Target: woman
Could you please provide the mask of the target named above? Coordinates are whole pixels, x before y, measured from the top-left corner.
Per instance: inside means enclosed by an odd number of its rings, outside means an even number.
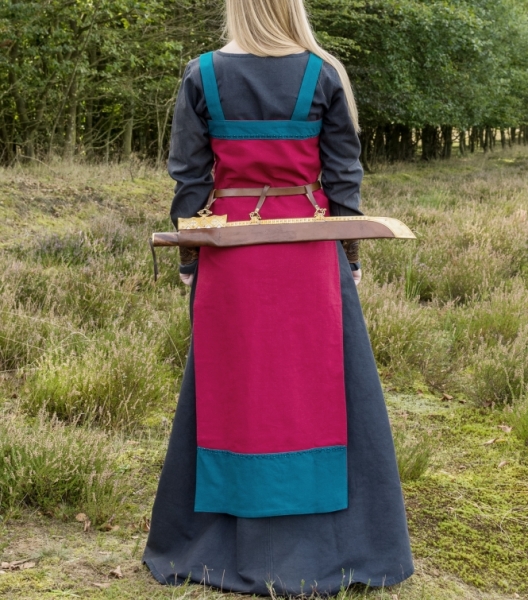
[[[192,285],[193,336],[168,451],[158,488],[144,560],[158,582],[178,585],[188,579],[231,591],[260,594],[299,594],[311,590],[331,595],[355,581],[376,586],[396,584],[413,574],[406,519],[388,417],[355,286],[361,278],[356,243],[337,243],[329,241],[230,248],[201,248],[199,252],[182,252],[181,278]],[[335,215],[358,215],[361,169],[357,113],[350,84],[342,65],[318,46],[309,25],[302,0],[226,0],[229,42],[222,50],[207,54],[188,64],[176,105],[168,170],[177,183],[171,214],[173,220],[192,216],[205,207],[232,220],[308,217],[326,210]]]

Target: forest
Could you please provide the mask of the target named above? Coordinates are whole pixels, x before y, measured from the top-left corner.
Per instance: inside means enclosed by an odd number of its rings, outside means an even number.
[[[185,66],[192,57],[220,46],[224,27],[221,0],[0,0],[0,165],[9,166],[17,162],[46,161],[52,158],[79,159],[88,162],[128,161],[132,155],[160,166],[166,159],[173,107]],[[308,7],[320,43],[343,61],[350,75],[359,105],[364,165],[381,161],[450,158],[454,147],[460,154],[528,143],[528,0],[309,0]]]

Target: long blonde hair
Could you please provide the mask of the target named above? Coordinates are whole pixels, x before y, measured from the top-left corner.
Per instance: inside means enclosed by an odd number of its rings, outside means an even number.
[[[235,40],[244,51],[259,56],[282,56],[300,51],[307,50],[318,56],[335,68],[341,80],[347,101],[350,115],[355,128],[359,133],[358,111],[348,75],[340,61],[320,47],[316,40],[308,19],[303,0],[226,0],[226,33],[228,38]]]

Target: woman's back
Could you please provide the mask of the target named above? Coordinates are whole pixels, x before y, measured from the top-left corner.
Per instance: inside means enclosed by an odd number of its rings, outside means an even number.
[[[213,60],[221,105],[226,120],[261,120],[268,121],[289,120],[294,110],[310,54],[306,52],[282,57],[260,57],[249,54],[235,54],[216,51]],[[321,182],[330,201],[332,214],[345,215],[359,215],[360,196],[359,191],[363,170],[359,161],[360,145],[349,114],[344,91],[334,68],[324,62],[316,85],[307,120],[312,121],[322,120],[322,128],[318,142],[322,171]],[[207,121],[211,118],[205,97],[199,61],[195,59],[189,63],[184,75],[175,113],[168,166],[169,173],[178,183],[170,214],[175,224],[180,217],[191,217],[201,209],[212,184],[211,170],[214,162],[214,152],[210,145]],[[308,183],[299,181],[288,185]],[[256,181],[255,186],[264,182]]]
[[[348,258],[339,242],[321,241],[222,248],[202,247],[198,259],[187,267],[197,268],[191,298],[193,313],[192,338],[171,438],[155,502],[150,533],[144,559],[158,581],[178,585],[189,579],[233,592],[296,595],[311,591],[334,595],[353,581],[377,586],[397,584],[413,572],[403,501],[387,412]],[[361,175],[355,106],[346,73],[339,63],[318,46],[307,22],[302,0],[227,0],[228,24],[240,46],[259,55],[286,54],[278,58],[217,52],[191,62],[186,69],[175,111],[169,169],[177,184],[171,218],[194,216],[204,206],[232,221],[264,218],[313,216],[315,208],[337,214],[358,214]],[[300,47],[312,51],[294,54]]]

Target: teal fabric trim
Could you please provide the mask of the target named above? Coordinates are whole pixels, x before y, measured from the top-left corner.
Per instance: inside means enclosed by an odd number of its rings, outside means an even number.
[[[326,513],[346,509],[348,504],[347,469],[346,446],[333,446],[303,451],[266,454],[240,454],[227,451],[198,448],[195,512],[225,513],[239,517],[251,518],[304,514]]]
[[[306,121],[308,118],[321,69],[323,64],[323,60],[314,54],[310,54],[299,93],[294,111],[291,117],[292,121]]]
[[[322,121],[245,121],[214,120],[208,121],[209,133],[212,138],[238,140],[249,139],[306,139],[319,136],[322,126]]]
[[[209,113],[212,119],[216,121],[221,121],[225,120],[223,111],[220,100],[217,82],[214,70],[213,59],[213,51],[200,56],[199,62],[205,98]]]

